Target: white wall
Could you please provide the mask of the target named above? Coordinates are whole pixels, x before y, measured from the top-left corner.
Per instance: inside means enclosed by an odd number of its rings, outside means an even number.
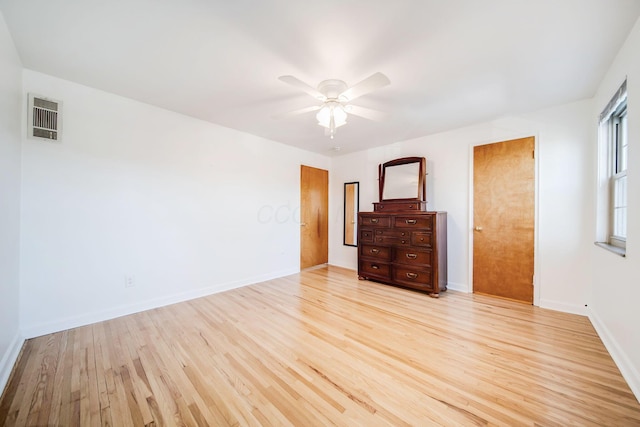
[[[332,163],[333,191],[331,202],[333,206],[341,204],[342,195],[339,181],[353,180],[361,182],[361,210],[372,210],[372,202],[377,201],[377,165],[397,157],[422,156],[427,157],[427,197],[429,210],[448,211],[448,270],[449,288],[467,292],[471,290],[470,277],[470,243],[471,235],[470,212],[470,177],[472,146],[532,135],[536,136],[538,147],[538,196],[536,282],[536,302],[541,306],[577,313],[585,313],[585,305],[588,301],[590,276],[583,262],[589,256],[593,238],[591,231],[594,226],[592,183],[594,177],[591,148],[594,140],[593,129],[589,125],[592,118],[592,101],[586,100],[532,113],[509,117],[456,130],[335,158]],[[356,248],[345,247],[333,240],[330,249],[330,263],[356,269]],[[340,235],[334,229],[331,236]]]
[[[329,158],[235,131],[25,69],[23,75],[24,91],[63,101],[63,135],[60,143],[25,139],[23,147],[21,320],[25,335],[34,336],[292,273],[299,270],[299,225],[297,221],[300,164],[329,169]],[[134,276],[135,287],[125,288],[125,274]]]
[[[20,132],[19,128],[21,109],[21,63],[6,25],[2,13],[0,13],[0,391],[4,388],[23,341],[19,331],[19,262],[20,180]]]
[[[640,399],[640,213],[640,55],[640,19],[621,49],[597,92],[590,126],[594,129],[597,125],[597,117],[622,82],[627,78],[628,103],[629,168],[628,175],[628,221],[626,258],[620,257],[594,245],[591,249],[590,269],[593,279],[593,297],[590,302],[590,318],[635,394]],[[595,179],[591,186],[596,187]]]

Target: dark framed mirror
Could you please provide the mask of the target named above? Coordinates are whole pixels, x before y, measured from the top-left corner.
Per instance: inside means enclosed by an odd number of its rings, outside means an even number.
[[[359,182],[349,182],[344,184],[344,215],[343,222],[344,226],[343,239],[343,244],[347,246],[357,246],[357,217],[359,209]]]
[[[379,166],[379,198],[380,202],[389,201],[426,201],[426,159],[423,157],[406,157],[389,161]]]

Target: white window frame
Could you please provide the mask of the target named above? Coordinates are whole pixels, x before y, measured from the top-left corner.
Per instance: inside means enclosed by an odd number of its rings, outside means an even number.
[[[627,200],[627,165],[628,159],[623,147],[628,144],[626,136],[622,131],[622,125],[627,116],[626,99],[613,114],[609,120],[611,131],[611,137],[610,141],[612,149],[611,157],[612,165],[611,164],[612,173],[610,179],[610,214],[609,239],[608,243],[614,246],[622,248],[626,248]],[[618,215],[618,210],[623,210],[622,215]],[[623,232],[618,233],[619,229]]]
[[[627,122],[627,94],[625,81],[603,111],[600,117],[599,150],[599,181],[601,182],[599,194],[599,214],[598,221],[601,225],[599,227],[597,244],[624,256],[626,251],[627,223],[628,214],[627,209],[627,178],[628,156],[626,151],[628,142],[626,130]]]

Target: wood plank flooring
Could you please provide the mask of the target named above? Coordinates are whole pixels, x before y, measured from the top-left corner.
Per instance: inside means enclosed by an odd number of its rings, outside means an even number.
[[[466,425],[624,426],[640,425],[640,407],[587,318],[483,296],[446,292],[437,300],[416,292],[357,279],[353,271],[330,266],[162,308],[28,340],[0,402],[0,426],[133,426],[190,425],[229,426],[285,425],[391,426]]]

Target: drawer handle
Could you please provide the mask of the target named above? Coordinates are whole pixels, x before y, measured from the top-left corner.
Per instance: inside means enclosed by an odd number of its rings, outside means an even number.
[[[373,269],[377,269],[375,270],[379,269],[379,266],[374,264],[370,267]]]
[[[414,225],[418,222],[417,221],[416,219],[406,219],[405,222],[406,224],[410,224]]]
[[[373,222],[374,224],[379,222],[379,219],[377,218],[373,218],[370,220],[372,224]]]
[[[414,206],[410,204],[408,207],[410,208],[408,209],[412,209]]]
[[[417,273],[413,273],[409,272],[407,273],[406,274],[407,278],[411,279],[415,279],[419,276],[418,275]]]
[[[401,242],[402,244],[406,244],[408,242],[406,240],[402,240]]]
[[[417,258],[417,254],[411,253],[407,253],[406,256],[409,259],[415,259]]]
[[[380,251],[380,250],[376,248],[373,248],[369,251],[374,254],[378,254]]]

